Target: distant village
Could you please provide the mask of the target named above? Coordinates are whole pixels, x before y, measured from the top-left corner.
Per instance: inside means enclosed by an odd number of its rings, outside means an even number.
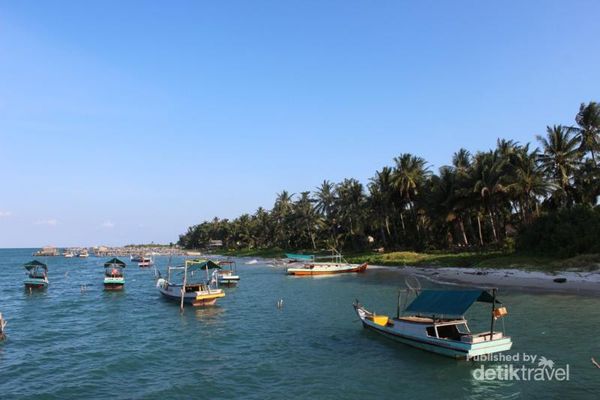
[[[57,257],[61,256],[69,258],[72,257],[86,257],[90,256],[101,257],[125,257],[145,255],[162,256],[198,256],[202,254],[202,251],[187,250],[175,245],[157,245],[152,244],[148,245],[131,245],[115,247],[104,246],[59,248],[52,246],[45,246],[33,254],[34,256],[49,257]],[[216,249],[222,247],[222,241],[215,240],[210,243],[209,249]]]

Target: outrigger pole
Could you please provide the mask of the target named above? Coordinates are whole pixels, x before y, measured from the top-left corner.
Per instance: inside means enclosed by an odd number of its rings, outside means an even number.
[[[184,299],[185,291],[187,280],[187,273],[188,261],[186,260],[184,264],[184,273],[183,284],[181,290],[180,310],[180,312],[183,312],[184,308]]]

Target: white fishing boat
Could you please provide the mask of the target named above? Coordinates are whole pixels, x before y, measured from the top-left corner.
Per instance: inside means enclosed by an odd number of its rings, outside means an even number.
[[[27,272],[27,276],[24,282],[25,287],[28,289],[43,289],[47,288],[49,283],[47,271],[48,271],[47,265],[36,260],[34,260],[23,265]]]
[[[219,267],[220,266],[224,268],[216,271],[217,280],[219,285],[224,286],[235,286],[239,282],[240,278],[237,274],[237,267],[235,261],[226,260],[218,262]]]
[[[302,276],[321,275],[327,275],[343,273],[359,273],[363,272],[367,269],[368,265],[367,263],[359,264],[351,264],[345,261],[342,255],[336,252],[330,256],[315,257],[314,255],[301,255],[306,260],[312,260],[298,267],[292,267],[287,269],[287,273],[290,275]],[[303,259],[296,254],[285,254],[293,262]],[[313,261],[318,258],[321,259],[332,259],[332,262],[319,262]]]
[[[113,258],[104,264],[105,271],[104,278],[104,290],[121,290],[124,288],[125,280],[123,270],[127,265],[122,261],[117,258]]]
[[[85,258],[89,257],[89,253],[87,249],[84,249],[80,251],[78,255],[79,258]]]
[[[400,313],[400,295],[398,301],[398,308],[396,318],[391,318],[386,315],[379,315],[367,310],[356,301],[353,305],[357,314],[365,328],[402,343],[431,352],[459,359],[468,359],[478,356],[510,350],[512,343],[511,338],[507,336],[501,331],[497,330],[495,324],[496,320],[507,315],[506,309],[496,298],[496,289],[486,290],[478,289],[476,290],[424,290]],[[489,331],[478,333],[472,333],[463,314],[476,302],[482,302],[491,303],[491,322]]]
[[[154,262],[152,257],[141,257],[140,261],[138,262],[138,266],[143,268],[144,267],[150,267],[154,265]]]
[[[219,269],[222,267],[210,260],[186,260],[183,266],[172,267],[168,267],[167,279],[159,278],[156,285],[160,293],[167,299],[179,302],[181,310],[187,304],[194,306],[207,306],[214,305],[218,299],[225,296],[224,291],[217,286],[216,276],[210,279],[208,271],[212,269]],[[206,279],[199,278],[197,275],[202,270],[206,271]],[[174,282],[175,275],[181,276],[181,282]]]
[[[63,257],[66,258],[72,258],[76,255],[75,254],[73,251],[69,250],[65,250],[63,254]]]

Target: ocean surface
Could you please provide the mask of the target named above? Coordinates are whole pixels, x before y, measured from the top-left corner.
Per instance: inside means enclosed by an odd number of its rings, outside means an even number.
[[[405,398],[409,399],[450,398],[481,399],[600,399],[600,370],[592,365],[590,357],[600,360],[600,298],[550,294],[531,294],[501,290],[498,295],[510,312],[504,322],[507,334],[512,335],[514,346],[508,354],[521,357],[514,367],[537,368],[541,356],[554,363],[543,368],[568,368],[569,381],[477,380],[472,373],[480,368],[497,369],[509,364],[504,360],[493,362],[456,361],[396,343],[363,329],[351,306],[356,297],[368,308],[382,314],[395,314],[397,290],[405,287],[405,276],[400,269],[371,269],[363,274],[313,278],[285,276],[285,270],[264,264],[244,265],[245,259],[237,260],[241,282],[237,288],[226,289],[226,296],[211,308],[186,308],[182,315],[176,304],[162,299],[155,287],[153,269],[141,269],[127,260],[125,291],[116,293],[102,291],[104,258],[68,259],[60,257],[38,258],[48,264],[50,285],[46,291],[29,293],[24,289],[22,264],[32,259],[32,249],[0,249],[0,311],[8,322],[6,340],[0,343],[0,399],[322,399]],[[489,330],[488,305],[475,305],[469,315],[472,330]],[[164,273],[169,258],[157,257],[157,265]],[[537,357],[534,363],[522,360],[524,354]],[[283,299],[283,309],[276,308],[278,299]]]

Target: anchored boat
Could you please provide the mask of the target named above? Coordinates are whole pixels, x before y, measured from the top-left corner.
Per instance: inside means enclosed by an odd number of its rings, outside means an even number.
[[[152,257],[141,257],[140,261],[138,262],[138,266],[141,267],[149,267],[154,265],[154,263]]]
[[[105,271],[104,278],[104,290],[122,290],[125,284],[125,280],[123,270],[127,265],[122,261],[117,258],[113,258],[104,264]]]
[[[222,267],[210,260],[186,260],[184,266],[168,267],[167,279],[161,278],[158,279],[156,285],[161,294],[168,299],[180,302],[180,308],[183,309],[184,304],[189,304],[193,306],[207,306],[214,305],[218,299],[225,296],[224,291],[216,286],[216,279],[210,279],[208,271],[211,269],[219,269]],[[206,280],[199,279],[195,276],[202,270],[206,270]],[[174,281],[175,275],[182,275],[182,279],[181,283]]]
[[[46,264],[40,262],[36,260],[33,260],[28,263],[24,264],[24,267],[27,271],[27,277],[24,282],[25,287],[31,289],[35,288],[38,289],[46,288],[48,285],[47,268]]]
[[[226,286],[236,286],[240,279],[236,272],[237,267],[235,261],[226,260],[228,261],[219,261],[218,265],[225,268],[216,271],[217,279],[219,285]]]
[[[507,315],[507,311],[496,298],[496,289],[486,290],[479,289],[475,290],[423,290],[401,313],[399,304],[395,319],[368,311],[356,301],[353,305],[364,327],[396,341],[415,347],[442,355],[460,359],[467,359],[477,356],[510,350],[512,343],[511,338],[496,330],[495,321]],[[476,302],[491,303],[491,323],[489,331],[480,333],[472,333],[464,316],[465,312]]]
[[[368,265],[367,263],[361,264],[350,264],[344,260],[341,254],[335,252],[333,255],[329,256],[316,257],[311,255],[303,255],[306,257],[311,257],[312,261],[307,263],[300,267],[287,268],[287,273],[290,275],[304,276],[313,275],[325,275],[343,273],[359,273],[363,272],[367,269]],[[315,258],[326,259],[331,259],[331,262],[315,262]],[[293,258],[296,260],[299,258]]]

